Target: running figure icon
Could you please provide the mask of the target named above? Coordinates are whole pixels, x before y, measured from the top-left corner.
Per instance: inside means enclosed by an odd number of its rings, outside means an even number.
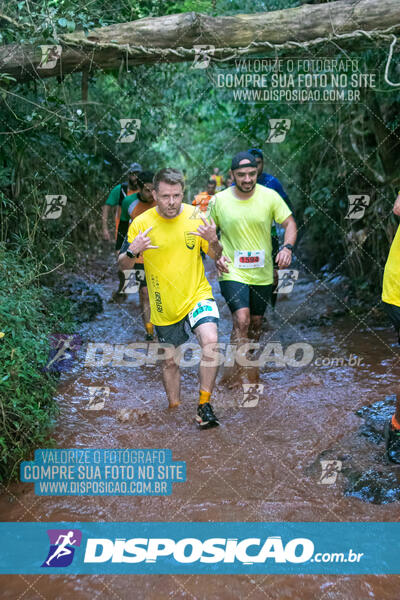
[[[56,557],[60,558],[67,555],[72,554],[72,551],[66,546],[76,544],[78,540],[72,539],[74,535],[73,531],[69,531],[68,534],[59,536],[56,542],[57,548],[53,554],[46,562],[47,565],[50,566],[50,562]],[[63,541],[60,543],[61,538]]]

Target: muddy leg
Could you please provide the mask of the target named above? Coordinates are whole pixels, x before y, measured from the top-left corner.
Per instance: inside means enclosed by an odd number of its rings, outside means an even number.
[[[236,345],[238,351],[242,345],[248,342],[250,319],[250,312],[249,308],[245,307],[239,309],[232,314],[233,320],[233,327],[231,335],[231,344]],[[242,367],[235,361],[234,365],[230,367],[225,366],[221,383],[230,387],[236,387],[241,385]]]
[[[180,373],[179,366],[176,362],[174,357],[170,357],[163,360],[162,365],[162,375],[163,381],[169,404],[169,408],[173,408],[180,405]]]

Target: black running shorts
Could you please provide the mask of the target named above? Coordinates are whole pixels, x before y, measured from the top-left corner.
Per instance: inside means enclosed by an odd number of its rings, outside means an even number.
[[[219,282],[222,295],[226,301],[232,313],[237,311],[238,309],[246,307],[250,309],[250,314],[254,316],[263,316],[265,312],[267,304],[271,301],[273,285],[250,285],[235,281],[224,281]]]
[[[193,332],[200,324],[211,322],[218,323],[219,319],[213,316],[205,316],[197,321],[194,327],[190,327],[188,315],[175,324],[163,326],[155,325],[156,332],[160,343],[168,343],[177,347],[184,343],[188,340],[189,336],[186,330],[186,323]],[[215,302],[212,298],[208,300]]]
[[[382,302],[383,306],[385,310],[391,321],[392,322],[397,334],[399,343],[400,345],[400,307],[395,305],[389,304],[385,302]]]
[[[118,227],[115,249],[116,250],[120,250],[128,231],[129,227],[129,221],[120,221]]]

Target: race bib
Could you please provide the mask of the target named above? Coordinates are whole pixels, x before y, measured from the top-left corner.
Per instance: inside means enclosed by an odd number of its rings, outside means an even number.
[[[219,318],[219,313],[217,305],[214,300],[202,300],[197,303],[193,309],[193,310],[188,313],[189,322],[192,329],[202,318],[211,316],[214,317]]]
[[[264,267],[265,263],[265,250],[245,251],[239,250],[235,250],[234,257],[234,266],[238,268],[253,268]]]

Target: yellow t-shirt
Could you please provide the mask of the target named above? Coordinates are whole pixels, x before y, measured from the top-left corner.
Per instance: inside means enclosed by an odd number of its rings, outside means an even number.
[[[162,326],[174,324],[184,318],[194,307],[198,301],[213,297],[211,287],[205,276],[200,250],[208,252],[208,241],[189,233],[197,230],[198,226],[203,224],[202,220],[196,217],[196,211],[195,207],[183,204],[181,213],[173,219],[167,219],[158,214],[156,207],[151,209],[134,219],[129,228],[127,236],[128,242],[132,242],[141,229],[142,233],[150,227],[154,227],[148,234],[152,244],[159,247],[155,249],[150,249],[143,252],[144,265],[149,295],[151,311],[151,323]]]
[[[399,226],[391,246],[384,272],[383,283],[382,300],[387,303],[400,307],[400,226]]]

